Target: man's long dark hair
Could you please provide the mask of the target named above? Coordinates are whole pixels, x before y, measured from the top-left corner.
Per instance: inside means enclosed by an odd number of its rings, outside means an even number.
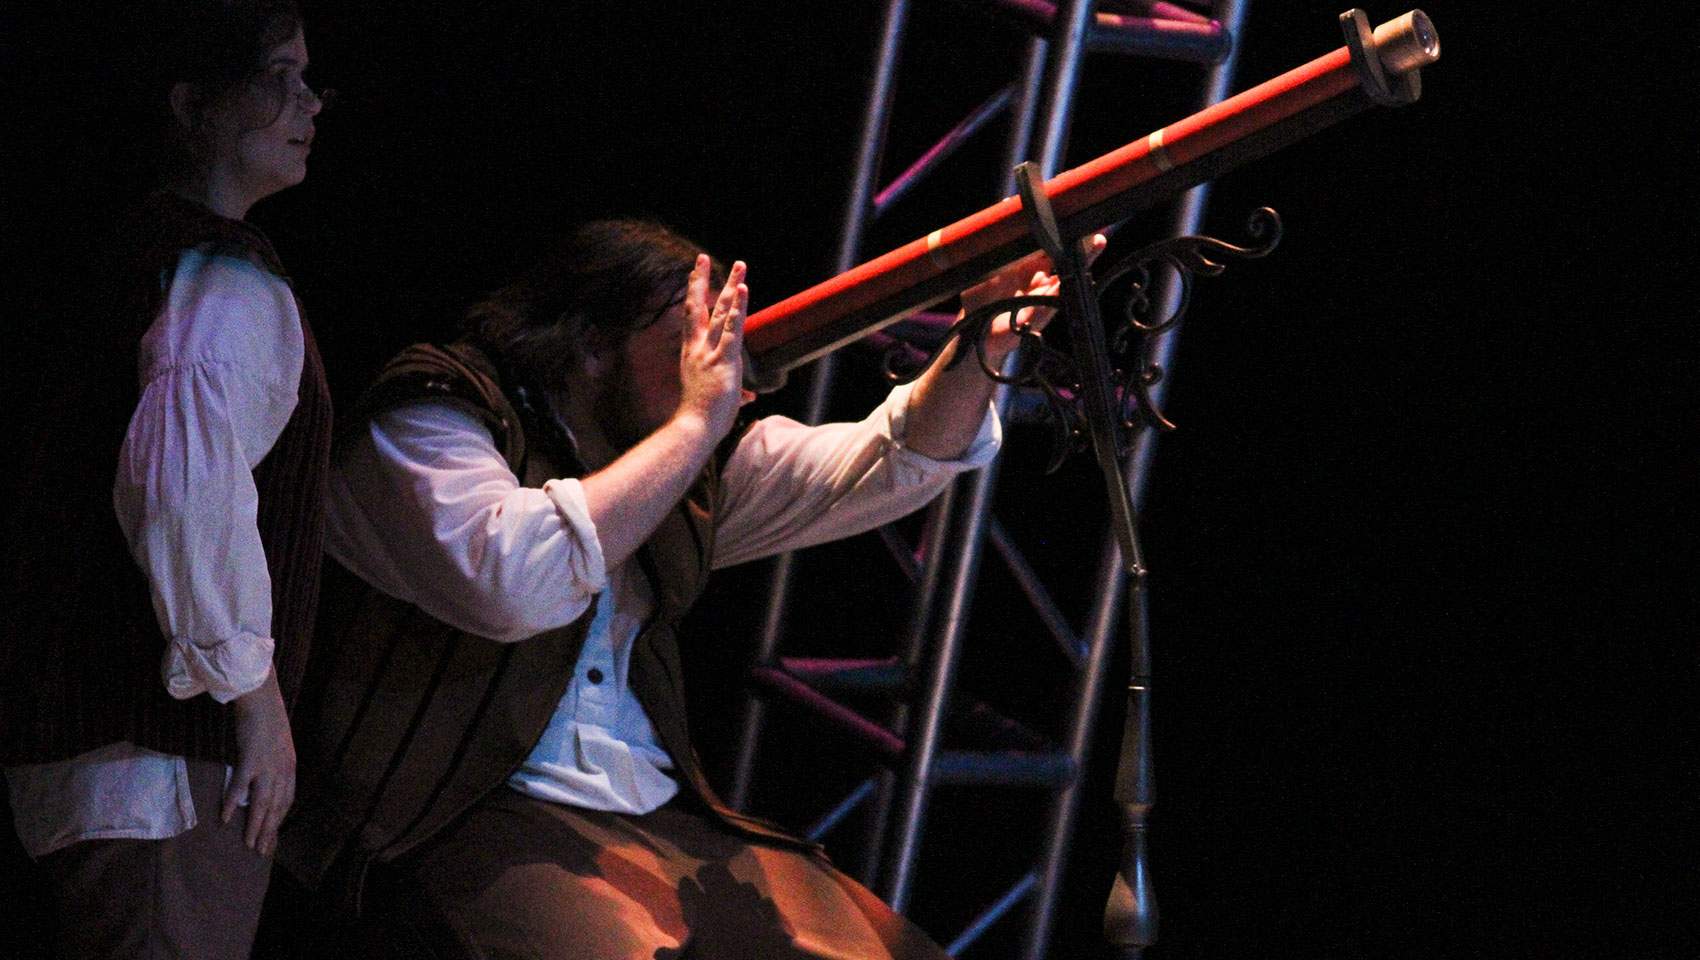
[[[586,354],[614,348],[629,334],[652,322],[660,311],[682,294],[701,247],[659,222],[637,219],[612,219],[589,222],[569,232],[525,273],[471,308],[465,326],[465,337],[486,352],[506,376],[533,387],[555,390],[564,387],[577,364]],[[716,261],[710,283],[716,292],[725,280],[725,269]]]

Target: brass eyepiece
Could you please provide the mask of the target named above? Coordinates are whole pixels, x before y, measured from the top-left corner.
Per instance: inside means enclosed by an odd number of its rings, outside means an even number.
[[[1399,74],[1436,62],[1440,53],[1439,39],[1431,20],[1421,10],[1413,10],[1400,17],[1376,27],[1373,32],[1374,43],[1383,68],[1390,74]]]

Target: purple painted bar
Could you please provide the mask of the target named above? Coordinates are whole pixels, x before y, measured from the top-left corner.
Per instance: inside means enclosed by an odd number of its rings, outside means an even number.
[[[1007,107],[1014,93],[1013,85],[1000,89],[978,107],[875,196],[873,205],[876,215],[881,214],[923,177],[950,156],[988,122]]]
[[[849,708],[816,691],[801,681],[780,670],[759,666],[751,669],[750,676],[756,684],[807,709],[819,719],[849,735],[891,764],[900,763],[904,750],[903,740]]]
[[[1130,4],[1143,12],[1144,16],[1097,12],[1088,27],[1087,46],[1093,51],[1111,51],[1210,64],[1218,63],[1231,52],[1232,36],[1219,22],[1172,3],[1155,2]],[[1056,5],[1046,0],[989,0],[987,13],[1041,36],[1050,31],[1057,12]]]

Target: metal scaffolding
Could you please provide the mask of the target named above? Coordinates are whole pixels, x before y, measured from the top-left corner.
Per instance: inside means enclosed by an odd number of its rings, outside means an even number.
[[[992,510],[999,462],[955,482],[930,508],[919,556],[892,531],[884,534],[917,586],[905,648],[889,661],[826,661],[781,656],[794,595],[795,557],[777,560],[752,678],[758,695],[748,699],[729,798],[735,807],[749,807],[766,711],[762,697],[783,697],[860,741],[882,767],[809,828],[817,840],[857,808],[865,808],[869,826],[861,877],[896,909],[904,912],[917,885],[916,868],[932,791],[943,784],[1046,791],[1050,802],[1036,861],[945,946],[954,956],[1020,904],[1028,907],[1022,956],[1037,960],[1046,956],[1104,684],[1121,616],[1134,626],[1126,764],[1132,763],[1133,795],[1121,796],[1129,839],[1128,862],[1111,900],[1108,936],[1131,957],[1156,938],[1156,911],[1145,869],[1143,832],[1152,801],[1149,744],[1150,656],[1144,633],[1144,571],[1130,573],[1113,534],[1098,543],[1094,597],[1078,633]],[[1236,44],[1246,12],[1244,0],[1217,0],[1209,17],[1161,0],[1120,4],[1132,13],[1100,13],[1094,0],[983,0],[974,7],[1029,34],[1017,74],[882,189],[876,186],[894,101],[910,0],[888,0],[838,246],[836,273],[858,264],[868,226],[990,121],[1008,115],[1004,170],[1031,159],[1048,178],[1062,162],[1085,54],[1093,50],[1209,64],[1197,107],[1224,100],[1233,82]],[[1061,742],[993,751],[946,748],[943,739],[984,549],[991,545],[1074,670],[1072,699],[1063,709]],[[1135,508],[1142,498],[1156,433],[1146,426],[1121,464]],[[804,418],[816,424],[824,419],[836,375],[830,354],[815,363]],[[869,690],[906,693],[878,723],[841,704],[833,694]],[[1208,187],[1199,185],[1182,196],[1168,223],[1173,236],[1198,232]],[[1173,333],[1158,345],[1155,360],[1167,371]],[[1009,412],[1016,397],[1004,387],[995,398],[1001,416]],[[1013,172],[998,187],[997,198],[1016,192]]]

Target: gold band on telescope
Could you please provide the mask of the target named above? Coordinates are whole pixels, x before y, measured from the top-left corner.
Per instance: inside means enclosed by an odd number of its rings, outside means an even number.
[[[952,261],[941,248],[942,228],[927,234],[926,243],[928,259],[941,269],[948,269],[954,265]]]
[[[1148,155],[1153,163],[1161,172],[1166,173],[1174,169],[1176,165],[1164,144],[1164,129],[1159,129],[1146,137]]]

